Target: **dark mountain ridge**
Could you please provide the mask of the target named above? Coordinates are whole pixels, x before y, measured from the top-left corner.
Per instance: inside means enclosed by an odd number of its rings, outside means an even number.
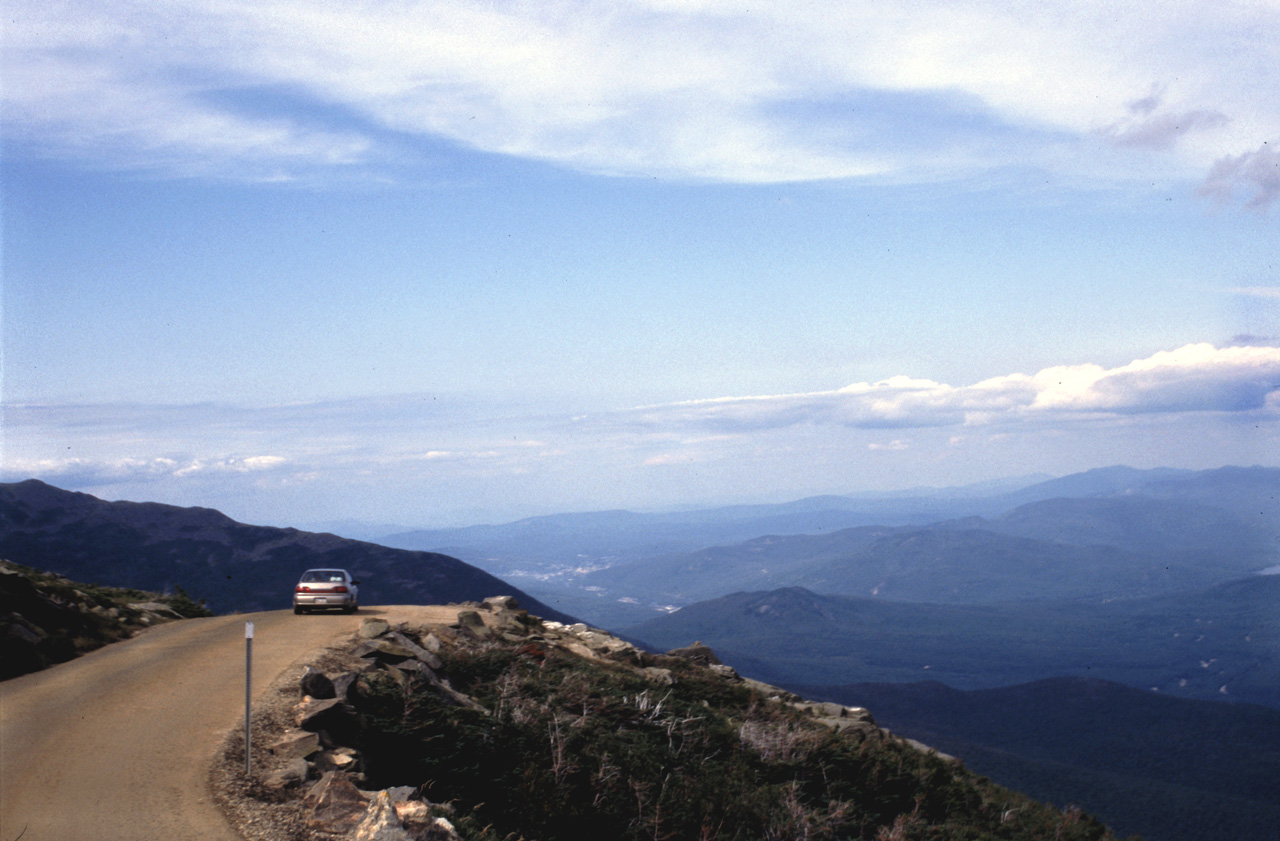
[[[35,480],[0,485],[0,557],[81,580],[167,592],[180,588],[202,599],[216,612],[287,609],[299,573],[309,567],[343,567],[361,579],[361,600],[365,603],[443,603],[482,599],[492,595],[513,594],[538,615],[563,621],[571,619],[500,579],[451,557],[435,553],[400,550],[325,534],[239,523],[212,509],[171,506],[157,503],[106,502],[88,494],[64,491]]]
[[[1180,699],[1096,679],[1059,677],[999,689],[960,691],[936,682],[789,687],[807,697],[868,707],[893,732],[931,745],[962,760],[971,769],[1046,802],[1084,802],[1115,830],[1163,841],[1271,841],[1280,822],[1280,804],[1274,796],[1280,785],[1280,711],[1250,704],[1221,704]]]

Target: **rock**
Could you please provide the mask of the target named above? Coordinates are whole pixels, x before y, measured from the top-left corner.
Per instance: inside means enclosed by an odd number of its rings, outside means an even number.
[[[14,640],[20,642],[33,646],[39,644],[43,638],[42,633],[38,633],[21,624],[15,623],[8,628],[7,635]]]
[[[683,658],[704,665],[721,665],[721,661],[710,648],[698,640],[690,646],[674,649],[667,652],[668,656]]]
[[[433,669],[439,669],[443,668],[443,662],[435,654],[419,645],[407,636],[398,632],[391,632],[388,636],[391,641],[412,653],[415,658]]]
[[[730,666],[722,664],[712,664],[707,667],[711,672],[729,680],[735,681],[742,680],[737,672]]]
[[[426,834],[418,836],[417,841],[462,841],[451,822],[442,817],[434,817]]]
[[[263,780],[264,787],[274,791],[279,791],[300,784],[306,780],[309,772],[308,764],[304,758],[296,757],[287,761],[283,766],[268,774]]]
[[[940,752],[934,748],[914,740],[903,738],[901,741],[917,751],[924,754],[934,756],[944,761],[956,763],[958,761],[952,756]]]
[[[309,827],[330,832],[336,835],[348,832],[357,826],[367,811],[369,801],[355,786],[344,771],[330,771],[312,786],[305,799],[314,802],[306,820]]]
[[[434,677],[434,673],[428,665],[417,659],[410,659],[398,663],[390,664],[392,668],[409,675],[417,675],[430,680],[429,676]]]
[[[675,680],[672,671],[668,669],[653,667],[647,667],[640,670],[650,681],[663,686],[674,686]]]
[[[320,741],[317,733],[300,731],[288,731],[284,736],[271,746],[270,750],[275,755],[293,758],[306,759],[317,753],[320,749]]]
[[[364,619],[360,627],[357,631],[357,635],[361,638],[366,639],[373,639],[381,636],[389,631],[390,627],[389,623],[381,619],[370,617]]]
[[[332,680],[335,692],[335,697],[346,700],[350,688],[359,677],[359,673],[353,671],[343,673]]]
[[[375,647],[371,653],[379,660],[385,662],[399,662],[404,660],[417,659],[413,650],[389,639],[380,639],[376,641]]]
[[[342,718],[345,712],[342,701],[336,698],[319,700],[308,696],[294,708],[294,720],[298,727],[310,731],[317,731],[325,728]]]
[[[403,802],[411,800],[417,793],[417,789],[411,786],[397,786],[384,789],[393,804],[399,804]]]
[[[460,628],[471,633],[479,638],[486,639],[492,637],[492,630],[486,626],[482,618],[476,610],[461,610],[457,616],[457,622]]]
[[[523,611],[519,612],[503,611],[494,614],[492,619],[494,627],[506,636],[522,637],[528,635],[528,627],[521,620],[520,616],[525,615]]]
[[[431,807],[423,801],[406,799],[392,802],[396,813],[402,824],[411,823],[428,824],[431,819]]]
[[[449,807],[442,804],[431,804],[421,800],[397,799],[396,789],[388,789],[387,793],[403,829],[407,836],[414,841],[461,841],[455,829],[447,819],[436,813],[440,811],[449,811]]]
[[[515,597],[507,595],[508,596],[497,596],[485,598],[481,606],[490,610],[519,610],[519,604]]]
[[[562,644],[564,649],[580,657],[590,660],[596,660],[600,659],[595,651],[586,645],[577,641],[569,640]]]
[[[742,678],[743,683],[748,687],[757,691],[767,696],[772,700],[780,702],[793,703],[802,700],[800,696],[788,691],[766,683],[749,678]]]
[[[317,699],[329,699],[337,697],[333,682],[320,671],[308,666],[300,682],[301,693]]]
[[[319,752],[315,757],[316,767],[323,772],[336,770],[347,771],[354,770],[359,760],[359,753],[351,747],[340,747]]]
[[[354,841],[414,841],[406,832],[387,793],[383,790],[375,795],[354,833]]]

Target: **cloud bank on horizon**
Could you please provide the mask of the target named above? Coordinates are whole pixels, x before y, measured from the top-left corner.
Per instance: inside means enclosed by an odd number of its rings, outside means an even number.
[[[485,508],[491,517],[527,513],[537,492],[574,484],[587,491],[578,502],[582,507],[661,505],[671,499],[653,495],[653,470],[768,476],[772,496],[849,492],[864,487],[893,490],[929,483],[991,479],[993,467],[1013,476],[1048,436],[1063,452],[1058,472],[1086,469],[1109,450],[1117,462],[1140,452],[1141,465],[1259,463],[1258,454],[1280,452],[1274,421],[1280,419],[1280,346],[1191,344],[1110,369],[1093,364],[1061,366],[956,386],[902,376],[809,394],[717,398],[635,408],[578,417],[524,416],[495,421],[485,414],[426,411],[419,396],[299,406],[10,406],[5,482],[34,477],[67,487],[132,499],[222,500],[234,513],[237,501],[268,495],[299,500],[314,494],[359,496],[361,482],[384,483],[380,495],[402,485],[418,496],[397,506],[378,503],[383,518],[411,520],[426,502],[446,520],[484,515],[440,503],[461,482],[500,498],[505,487],[512,508]],[[803,475],[772,474],[790,460]],[[1223,435],[1224,417],[1240,433]],[[1091,442],[1072,455],[1074,443]]]
[[[927,182],[1035,171],[1080,186],[1175,180],[1201,183],[1202,194],[1266,210],[1280,193],[1280,87],[1266,83],[1280,62],[1280,5],[1264,2],[1118,4],[1087,0],[1014,5],[981,0],[902,5],[862,2],[671,3],[664,0],[503,4],[148,0],[94,4],[15,0],[6,6],[4,107],[10,143],[95,167],[136,169],[167,177],[210,177],[268,181],[334,177],[391,178],[430,161],[440,143],[598,174],[736,183],[861,179]]]
[[[1031,375],[1011,374],[960,387],[899,375],[874,383],[856,383],[834,391],[789,395],[708,399],[635,410],[640,422],[666,426],[674,422],[743,430],[807,423],[832,424],[868,428],[922,427],[1014,423],[1040,418],[1064,421],[1068,416],[1125,415],[1153,413],[1272,411],[1280,409],[1280,348],[1249,346],[1219,348],[1203,343],[1165,352],[1111,370],[1095,364],[1055,366]]]

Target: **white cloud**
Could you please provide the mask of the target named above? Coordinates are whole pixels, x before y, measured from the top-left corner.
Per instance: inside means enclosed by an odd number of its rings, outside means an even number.
[[[1238,192],[1253,192],[1244,205],[1255,210],[1267,210],[1280,196],[1280,152],[1264,143],[1262,147],[1239,155],[1223,157],[1215,163],[1201,187],[1201,192],[1223,201],[1231,201]]]
[[[1280,390],[1280,347],[1241,346],[1220,349],[1208,344],[1195,344],[1110,369],[1094,364],[1051,367],[1032,375],[1012,374],[961,387],[898,375],[875,383],[856,383],[834,391],[787,395],[722,398],[639,408],[630,414],[635,423],[648,428],[689,424],[743,432],[800,425],[842,425],[861,428],[900,428],[1013,423],[1049,417],[1062,421],[1073,415],[1256,411],[1271,406]]]
[[[1280,300],[1280,286],[1256,286],[1254,287],[1239,287],[1231,291],[1236,294],[1251,297]]]
[[[212,459],[157,457],[108,457],[40,458],[8,457],[0,474],[7,481],[24,479],[34,476],[45,477],[52,481],[65,481],[75,487],[88,487],[149,479],[183,478],[213,474],[243,474],[270,471],[285,466],[289,459],[279,456],[225,457]]]
[[[842,492],[858,486],[884,487],[976,481],[1031,471],[1061,472],[1118,463],[1204,467],[1232,463],[1275,463],[1280,422],[1280,348],[1273,343],[1221,347],[1195,343],[1116,366],[1089,364],[1054,366],[1031,374],[1013,373],[959,386],[902,374],[825,391],[699,400],[576,416],[570,408],[560,417],[462,400],[424,412],[422,395],[282,406],[6,405],[4,481],[36,477],[63,487],[119,498],[211,505],[247,521],[296,516],[299,510],[385,518],[392,509],[408,522],[450,511],[449,518],[470,519],[482,511],[564,510],[772,495]],[[901,474],[885,475],[882,458],[901,460]]]
[[[1154,166],[1174,178],[1215,170],[1205,188],[1217,195],[1246,183],[1258,191],[1250,203],[1266,205],[1274,195],[1262,145],[1280,138],[1280,90],[1270,81],[1280,61],[1280,9],[1270,3],[1117,4],[1092,1],[1011,6],[983,0],[902,5],[865,2],[670,3],[659,0],[517,4],[151,0],[106,4],[12,0],[4,50],[6,129],[52,153],[77,154],[99,165],[144,166],[184,175],[233,168],[253,177],[384,163],[405,136],[439,138],[484,151],[544,160],[591,172],[753,182],[857,177],[934,178],[1019,164],[1054,169],[1067,176],[1145,178]],[[1098,152],[1099,134],[1129,148],[1119,163]]]
[[[875,442],[868,444],[868,449],[875,451],[900,451],[909,449],[909,445],[902,441],[896,439],[887,443]]]

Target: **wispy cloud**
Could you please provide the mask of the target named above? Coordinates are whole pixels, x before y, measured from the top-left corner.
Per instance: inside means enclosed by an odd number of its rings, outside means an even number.
[[[1280,300],[1280,286],[1252,286],[1250,287],[1238,287],[1232,290],[1235,294],[1256,298]]]
[[[98,166],[142,166],[180,175],[220,172],[260,178],[385,165],[404,153],[405,138],[433,138],[488,152],[537,159],[596,173],[757,182],[859,177],[936,178],[1016,165],[1046,167],[1078,177],[1099,130],[1130,151],[1163,155],[1160,165],[1175,178],[1220,162],[1209,184],[1242,179],[1261,190],[1251,205],[1271,202],[1258,145],[1280,136],[1280,90],[1256,83],[1256,69],[1280,65],[1280,10],[1266,3],[1131,5],[1080,3],[1013,7],[979,0],[899,6],[865,2],[757,3],[746,9],[718,3],[673,4],[662,0],[520,4],[440,3],[415,4],[140,0],[126,4],[77,4],[18,0],[8,5],[5,50],[7,130],[49,153],[77,155]],[[1125,169],[1103,164],[1109,176]]]
[[[1006,470],[1051,469],[1062,463],[1080,469],[1121,460],[1150,440],[1160,440],[1165,463],[1185,456],[1186,435],[1217,437],[1211,458],[1258,462],[1258,442],[1269,440],[1280,418],[1280,346],[1243,340],[1231,347],[1193,344],[1121,365],[1073,364],[954,385],[903,375],[808,393],[725,397],[555,417],[459,401],[436,401],[416,395],[281,406],[18,405],[5,408],[6,452],[0,475],[6,482],[33,477],[107,496],[211,505],[258,518],[288,497],[290,510],[328,511],[327,517],[392,508],[405,518],[418,511],[538,510],[537,506],[604,507],[642,500],[661,505],[675,482],[688,494],[701,488],[794,487],[803,492],[836,492],[849,487],[851,470],[872,470],[848,454],[883,466],[891,458],[918,483],[932,465],[954,465],[968,459],[967,475],[977,481]],[[1235,444],[1221,435],[1235,425],[1250,432]],[[1057,461],[1043,465],[1048,440]]]
[[[1238,155],[1223,157],[1215,163],[1200,188],[1201,193],[1225,202],[1233,200],[1238,192],[1252,193],[1244,203],[1247,208],[1262,211],[1267,210],[1280,196],[1280,151],[1265,142],[1261,148]]]
[[[74,487],[80,488],[140,481],[192,477],[198,475],[261,473],[280,469],[287,465],[289,459],[279,456],[228,457],[212,459],[189,459],[181,460],[160,456],[147,458],[77,457],[59,457],[31,458],[18,456],[6,460],[0,474],[6,481],[38,476],[54,481],[63,481]]]
[[[1275,395],[1280,395],[1280,348],[1261,346],[1218,347],[1198,343],[1110,369],[1094,364],[1055,366],[1030,375],[1015,373],[960,387],[901,375],[873,383],[856,383],[837,390],[799,394],[720,398],[638,408],[631,413],[631,421],[641,428],[696,426],[744,432],[801,425],[838,425],[869,429],[1004,424],[1051,418],[1060,422],[1100,414],[1126,415],[1195,412],[1235,412],[1267,409]]]

